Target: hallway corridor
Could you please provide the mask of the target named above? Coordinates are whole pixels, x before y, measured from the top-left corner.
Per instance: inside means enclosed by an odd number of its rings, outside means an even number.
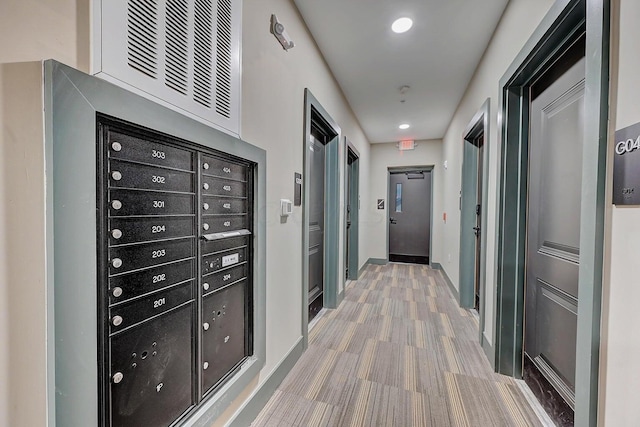
[[[514,379],[494,373],[478,343],[478,323],[471,313],[458,307],[439,271],[421,265],[389,264],[385,266],[369,265],[358,281],[351,283],[346,290],[345,299],[338,309],[325,313],[309,333],[309,347],[253,423],[253,427],[332,426],[382,426],[405,427],[440,426],[541,426],[541,422],[525,398],[519,385]]]

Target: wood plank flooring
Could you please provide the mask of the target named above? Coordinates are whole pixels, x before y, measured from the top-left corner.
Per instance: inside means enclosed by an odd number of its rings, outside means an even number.
[[[542,425],[514,379],[494,373],[478,342],[478,324],[471,312],[459,308],[439,271],[420,265],[388,264],[384,266],[369,265],[359,280],[350,284],[345,292],[345,299],[338,309],[326,312],[318,321],[309,334],[309,347],[253,423],[253,427],[374,426],[413,427],[440,426],[502,426],[509,427]]]

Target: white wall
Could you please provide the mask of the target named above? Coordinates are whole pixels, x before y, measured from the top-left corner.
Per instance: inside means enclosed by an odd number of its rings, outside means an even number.
[[[366,218],[361,223],[361,233],[367,234],[371,254],[370,258],[387,259],[387,230],[388,186],[388,167],[420,166],[434,166],[432,177],[433,204],[432,209],[433,214],[432,245],[431,262],[442,263],[442,231],[443,227],[442,214],[442,189],[443,176],[446,172],[442,165],[442,140],[423,140],[416,142],[417,146],[415,150],[407,151],[399,151],[396,143],[371,144],[371,168],[367,177],[371,191],[371,198],[369,204],[361,206],[361,214]],[[385,199],[385,210],[377,210],[377,199]]]
[[[493,344],[494,327],[495,273],[494,269],[496,242],[491,238],[496,232],[497,176],[498,172],[497,127],[497,118],[499,90],[499,81],[508,67],[515,58],[553,3],[553,0],[511,0],[507,7],[488,47],[460,103],[443,139],[443,161],[448,161],[448,169],[445,173],[442,190],[444,195],[444,210],[449,218],[444,226],[442,256],[446,261],[441,264],[455,286],[459,289],[459,262],[460,226],[459,196],[461,188],[463,133],[468,124],[487,98],[490,98],[490,131],[485,140],[485,149],[489,149],[489,171],[487,217],[487,266],[484,334],[490,344]]]
[[[601,385],[600,424],[608,426],[636,426],[640,417],[640,408],[635,397],[640,393],[640,337],[636,334],[640,327],[640,311],[637,304],[640,299],[640,263],[638,259],[640,252],[640,210],[637,206],[613,207],[609,198],[606,202],[611,209],[610,242],[610,252],[606,258],[610,264],[609,274],[604,281],[601,362]],[[614,28],[614,38],[619,37],[619,52],[613,49],[612,80],[618,84],[613,86],[612,127],[616,130],[640,122],[640,58],[638,54],[640,35],[638,20],[640,16],[640,3],[636,0],[618,0],[613,2],[615,16],[619,15],[620,23],[619,32]],[[610,137],[609,144],[611,153],[616,140]],[[612,175],[610,170],[608,185],[612,186]]]
[[[76,0],[2,0],[0,4],[0,113],[0,426],[46,426],[46,302],[44,228],[44,165],[42,112],[42,77],[40,60],[51,58],[78,67],[76,37]]]
[[[279,202],[281,198],[293,199],[294,183],[294,172],[303,172],[303,141],[304,89],[308,87],[360,153],[361,175],[366,180],[369,160],[369,143],[344,98],[292,1],[284,0],[244,0],[243,21],[242,139],[267,150],[267,364],[262,373],[267,374],[273,370],[301,335],[302,291],[302,208],[295,207],[293,216],[284,224],[280,223]],[[285,52],[269,30],[269,22],[272,12],[277,15],[296,45],[292,50]],[[360,265],[369,257],[365,239],[360,238]],[[360,187],[362,205],[366,205],[369,197],[365,180]],[[343,272],[342,243],[338,247],[340,264],[338,271]],[[344,147],[341,142],[340,161],[344,159]],[[344,177],[341,176],[340,190],[344,191]],[[343,221],[341,217],[341,235]]]

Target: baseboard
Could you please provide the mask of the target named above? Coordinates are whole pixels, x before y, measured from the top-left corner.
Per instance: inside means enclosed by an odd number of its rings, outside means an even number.
[[[337,301],[336,308],[340,306],[341,303],[344,299],[345,296],[346,282],[342,291],[338,293],[337,297]]]
[[[369,264],[368,262],[369,261],[365,262],[359,270],[358,273],[358,279],[366,269]]]
[[[432,268],[440,271],[445,281],[448,285],[451,292],[457,302],[461,301],[460,300],[459,292],[458,291],[455,287],[441,264],[433,262],[431,265]]]
[[[495,351],[493,345],[489,343],[489,341],[486,336],[484,331],[482,334],[482,341],[481,346],[492,367],[495,367]]]
[[[238,410],[227,424],[228,427],[248,427],[255,419],[287,375],[292,369],[303,353],[303,340],[301,336],[296,343],[285,356],[260,387],[254,391],[244,404]]]
[[[369,258],[366,264],[380,265],[384,265],[388,264],[388,260],[387,259],[373,258]]]

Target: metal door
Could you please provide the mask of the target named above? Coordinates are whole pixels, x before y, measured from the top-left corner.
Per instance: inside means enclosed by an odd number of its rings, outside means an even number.
[[[474,307],[480,312],[480,282],[481,260],[481,227],[482,219],[481,215],[482,209],[481,202],[483,198],[482,192],[483,178],[484,141],[484,136],[480,135],[473,144],[478,147],[477,164],[477,186],[476,197],[475,216],[476,224],[474,228],[473,228],[475,236],[475,258],[474,281]]]
[[[529,376],[526,371],[528,364],[537,377],[547,381],[570,406],[574,406],[575,387],[576,343],[580,230],[580,220],[584,110],[584,82],[585,70],[583,58],[557,79],[531,103],[531,121],[527,223],[527,253],[525,319],[525,379]]]
[[[325,146],[322,140],[322,135],[310,136],[309,150],[310,157],[309,168],[310,166],[309,200],[309,290],[308,294],[309,312],[309,320],[311,320],[323,306],[324,274],[324,233],[325,223],[324,219],[325,209]]]
[[[431,200],[431,172],[418,170],[409,172],[390,173],[389,201],[388,205],[389,211],[389,261],[395,261],[428,264],[429,260]]]

